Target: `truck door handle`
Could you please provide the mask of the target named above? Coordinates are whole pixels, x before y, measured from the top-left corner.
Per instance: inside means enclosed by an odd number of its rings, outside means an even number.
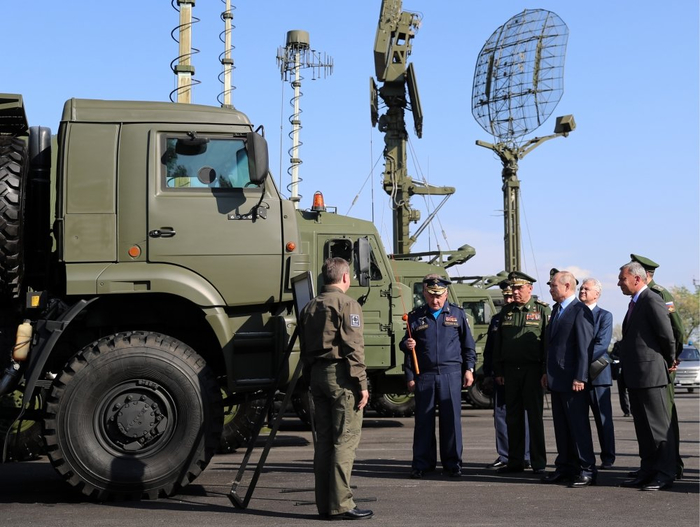
[[[175,236],[176,232],[172,227],[160,227],[162,228],[149,231],[149,236],[155,238],[170,238]]]

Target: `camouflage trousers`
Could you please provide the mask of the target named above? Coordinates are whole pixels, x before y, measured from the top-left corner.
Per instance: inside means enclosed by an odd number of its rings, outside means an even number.
[[[314,362],[311,372],[310,385],[314,406],[314,418],[317,436],[314,455],[315,493],[317,507],[319,514],[341,514],[355,508],[350,481],[356,450],[360,441],[362,422],[362,411],[356,410],[360,395],[358,382],[350,377],[346,361],[321,361]]]

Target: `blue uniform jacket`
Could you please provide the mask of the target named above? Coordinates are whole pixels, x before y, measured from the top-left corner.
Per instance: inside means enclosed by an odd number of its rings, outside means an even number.
[[[447,373],[455,371],[461,371],[465,368],[474,368],[476,360],[475,343],[470,330],[464,310],[457,305],[446,302],[436,320],[426,305],[420,307],[408,314],[408,322],[410,329],[410,335],[416,342],[416,352],[420,373]],[[414,380],[415,374],[412,355],[405,346],[405,342],[409,337],[408,329],[400,344],[400,348],[406,355],[405,368],[407,381]]]

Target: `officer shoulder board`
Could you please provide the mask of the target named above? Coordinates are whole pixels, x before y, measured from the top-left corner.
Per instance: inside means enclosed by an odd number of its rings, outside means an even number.
[[[535,303],[540,305],[541,306],[545,307],[545,308],[549,306],[549,304],[548,303],[538,299],[538,300],[535,301]]]

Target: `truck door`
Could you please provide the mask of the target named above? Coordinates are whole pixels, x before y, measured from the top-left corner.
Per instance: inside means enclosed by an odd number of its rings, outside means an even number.
[[[385,370],[393,366],[394,359],[392,351],[391,285],[392,281],[389,273],[382,269],[381,262],[376,257],[378,248],[375,240],[370,236],[371,255],[370,278],[370,288],[360,286],[354,272],[351,285],[347,294],[355,299],[366,298],[362,306],[364,327],[365,357],[365,362],[368,369],[380,369]],[[326,257],[340,257],[350,261],[352,271],[353,261],[352,254],[354,239],[322,235],[318,242],[318,246],[325,248],[319,256],[319,270]]]
[[[193,134],[160,132],[154,135],[156,161],[150,165],[157,167],[149,182],[148,223],[148,258],[150,262],[168,263],[179,267],[182,273],[192,272],[202,276],[216,288],[230,306],[259,304],[279,300],[282,276],[282,242],[280,200],[274,185],[269,181],[259,186],[250,182],[244,136],[199,134],[193,140]]]

